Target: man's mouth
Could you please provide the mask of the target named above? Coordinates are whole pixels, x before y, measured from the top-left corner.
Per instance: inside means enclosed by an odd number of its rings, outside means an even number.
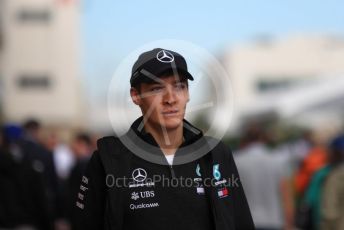
[[[168,111],[163,111],[162,114],[164,116],[173,116],[178,114],[178,110],[166,110]]]

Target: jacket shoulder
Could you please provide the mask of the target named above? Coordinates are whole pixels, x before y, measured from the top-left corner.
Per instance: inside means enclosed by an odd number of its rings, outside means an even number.
[[[229,146],[225,144],[222,140],[212,137],[207,136],[205,137],[213,153],[214,154],[218,156],[224,156],[230,154],[232,154],[232,152]]]
[[[105,136],[97,140],[97,148],[100,153],[106,153],[110,152],[116,155],[118,155],[123,151],[118,151],[119,147],[120,149],[122,144],[118,137],[114,136]]]
[[[97,141],[97,145],[98,149],[100,147],[102,147],[102,145],[112,142],[115,142],[118,137],[114,136],[106,136],[99,138]]]

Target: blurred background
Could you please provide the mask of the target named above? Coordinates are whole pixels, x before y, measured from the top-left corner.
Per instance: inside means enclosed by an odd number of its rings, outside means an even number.
[[[107,105],[109,85],[116,69],[128,55],[139,47],[160,39],[177,39],[187,41],[205,49],[221,63],[231,80],[228,90],[232,91],[235,104],[231,117],[224,116],[216,121],[218,128],[230,118],[231,124],[223,139],[233,151],[256,226],[262,229],[344,229],[344,171],[342,162],[344,158],[344,13],[344,1],[272,1],[217,1],[209,2],[189,1],[159,2],[150,0],[126,2],[84,0],[0,0],[0,123],[2,127],[0,142],[0,192],[0,228],[31,227],[35,229],[73,229],[73,210],[81,176],[99,137],[113,133]],[[212,122],[211,111],[199,111],[189,119],[195,125],[205,129]],[[192,97],[215,98],[214,89],[203,83],[200,88],[193,88]],[[202,68],[211,68],[212,62],[204,62]],[[129,76],[118,76],[128,83]],[[134,63],[127,63],[128,69]]]

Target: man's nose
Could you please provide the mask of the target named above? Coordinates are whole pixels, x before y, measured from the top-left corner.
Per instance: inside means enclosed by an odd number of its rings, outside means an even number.
[[[165,104],[166,103],[171,104],[175,102],[176,100],[176,96],[174,91],[172,87],[166,87],[166,91],[165,91],[163,100]]]

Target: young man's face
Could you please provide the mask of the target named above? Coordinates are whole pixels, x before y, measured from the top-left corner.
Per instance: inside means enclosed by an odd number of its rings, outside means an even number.
[[[156,128],[160,128],[168,130],[177,128],[182,124],[186,109],[186,105],[189,100],[189,95],[188,88],[186,80],[184,81],[180,81],[179,78],[173,75],[170,75],[159,78],[159,82],[151,83],[141,83],[139,93],[136,88],[131,88],[131,96],[134,103],[140,106],[142,112],[145,119],[148,124]]]

